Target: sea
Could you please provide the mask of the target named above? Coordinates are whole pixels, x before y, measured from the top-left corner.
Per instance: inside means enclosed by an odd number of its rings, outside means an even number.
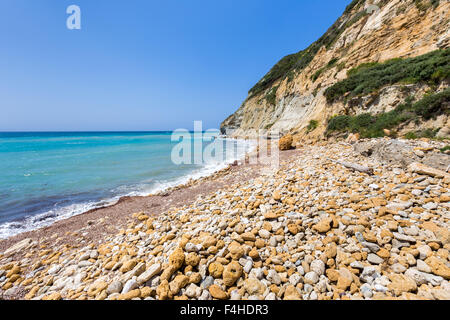
[[[210,175],[224,168],[231,163],[242,158],[256,146],[252,142],[243,140],[224,138],[217,133],[211,132],[184,133],[182,138],[174,136],[172,132],[0,132],[0,239],[47,226],[59,220],[83,213],[89,210],[114,204],[123,196],[146,196],[189,181]],[[206,152],[212,156],[207,157],[201,153]]]

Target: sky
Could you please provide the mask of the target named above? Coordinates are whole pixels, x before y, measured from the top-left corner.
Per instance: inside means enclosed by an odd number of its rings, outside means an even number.
[[[203,120],[203,130],[216,129],[224,119],[237,110],[247,96],[248,90],[255,84],[284,56],[304,49],[321,36],[344,11],[350,0],[323,0],[319,1],[301,0],[167,0],[163,1],[141,0],[0,0],[0,131],[138,131],[171,130],[181,128],[192,129],[194,120]],[[72,4],[81,8],[81,30],[69,30],[65,24],[69,15],[65,11]]]

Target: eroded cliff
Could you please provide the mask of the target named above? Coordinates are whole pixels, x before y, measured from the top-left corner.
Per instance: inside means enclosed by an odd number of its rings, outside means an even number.
[[[380,114],[394,110],[410,99],[415,102],[430,94],[436,94],[447,90],[449,81],[450,11],[450,2],[446,0],[393,0],[387,1],[353,0],[343,14],[329,30],[317,41],[305,50],[285,57],[270,70],[268,74],[249,91],[249,95],[238,110],[221,124],[221,130],[233,136],[244,137],[253,137],[259,129],[293,133],[297,142],[302,141],[322,139],[328,134],[327,127],[332,117],[339,115]],[[379,68],[380,64],[387,62],[423,56],[434,51],[444,53],[439,55],[437,63],[433,55],[426,64],[416,60],[417,67],[413,76],[394,81],[386,80],[387,74],[372,90],[343,91],[343,96],[330,100],[330,87],[336,86],[364,68]],[[450,120],[448,110],[448,94],[441,100],[443,107],[431,117],[416,119],[398,124],[393,131],[399,134],[405,134],[410,131],[429,128],[442,136],[449,135]],[[430,76],[422,76],[419,70],[426,68],[431,72]],[[368,75],[372,77],[377,70],[369,70]]]

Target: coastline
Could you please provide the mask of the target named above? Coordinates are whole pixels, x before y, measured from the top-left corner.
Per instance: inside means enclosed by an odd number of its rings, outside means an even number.
[[[166,187],[156,189],[156,191],[148,193],[145,195],[125,195],[105,205],[99,206],[71,216],[53,221],[49,224],[41,227],[16,234],[0,240],[0,255],[10,247],[25,239],[39,240],[49,234],[64,234],[64,243],[72,243],[77,240],[72,238],[69,233],[73,233],[83,229],[83,226],[92,225],[94,219],[109,219],[114,220],[113,226],[109,223],[105,232],[100,231],[101,228],[88,228],[89,240],[99,239],[98,235],[104,235],[113,234],[118,231],[130,214],[150,210],[149,214],[157,215],[169,208],[165,205],[159,205],[159,202],[168,202],[172,205],[182,205],[194,201],[197,195],[203,195],[214,188],[207,183],[219,183],[218,188],[231,181],[235,181],[235,177],[229,176],[227,180],[225,177],[230,174],[236,176],[242,171],[248,170],[252,171],[255,167],[261,167],[242,163],[248,156],[255,152],[256,146],[251,143],[255,141],[250,141],[248,152],[240,156],[236,159],[230,159],[223,163],[218,165],[211,172],[205,171],[205,167],[198,170],[173,182],[168,182]],[[222,137],[219,139],[230,139],[239,141],[240,139],[228,137]],[[235,163],[242,164],[236,167]],[[208,187],[202,187],[201,185],[208,185]],[[121,214],[121,210],[126,213]],[[196,191],[191,192],[192,188]],[[187,191],[185,195],[183,191]]]
[[[113,206],[94,210],[57,223],[47,228],[0,242],[0,299],[71,300],[165,300],[169,299],[228,300],[274,300],[445,299],[450,299],[450,269],[447,265],[450,240],[448,213],[450,208],[450,175],[435,176],[405,166],[398,162],[380,160],[377,155],[367,156],[354,145],[341,142],[326,142],[314,145],[307,145],[280,153],[280,169],[267,172],[263,164],[231,166],[213,175],[150,197],[128,197]],[[395,155],[408,156],[413,148],[421,148],[427,157],[449,157],[438,154],[441,143],[430,141],[396,141],[385,138],[358,142],[358,146],[395,143]],[[351,170],[338,163],[340,159],[374,169],[372,174]]]
[[[206,164],[185,174],[170,180],[156,181],[155,185],[144,190],[135,190],[131,189],[114,195],[108,198],[99,198],[95,200],[81,200],[56,209],[26,216],[20,221],[11,221],[5,222],[0,225],[0,241],[9,239],[23,233],[29,233],[44,228],[48,227],[59,221],[62,221],[97,210],[113,206],[121,202],[125,199],[136,197],[146,197],[168,191],[169,190],[191,184],[194,181],[206,178],[228,168],[234,161],[241,161],[247,157],[247,155],[255,150],[255,142],[247,140],[227,137],[220,137],[219,139],[225,141],[229,139],[238,143],[242,150],[236,154],[234,158],[224,160],[223,162],[211,164]]]

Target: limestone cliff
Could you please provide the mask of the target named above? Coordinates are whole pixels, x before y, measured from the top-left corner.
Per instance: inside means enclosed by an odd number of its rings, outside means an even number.
[[[262,129],[293,133],[297,141],[323,139],[330,118],[335,115],[346,114],[354,115],[366,112],[375,114],[389,111],[405,101],[408,96],[414,96],[417,100],[430,90],[430,84],[419,81],[408,83],[390,83],[369,94],[360,94],[354,97],[329,101],[325,94],[327,88],[347,78],[350,71],[361,65],[374,62],[382,63],[391,59],[417,57],[439,49],[444,50],[450,47],[450,2],[446,0],[353,0],[343,14],[327,32],[327,33],[305,50],[285,57],[262,79],[249,91],[249,95],[238,110],[221,124],[221,130],[233,136],[252,137],[255,130]],[[444,132],[450,125],[448,112],[422,122],[419,127],[441,128]],[[433,91],[441,91],[448,87],[448,76],[436,85],[431,86]],[[415,124],[408,123],[404,128],[398,128],[399,132],[403,132]],[[448,71],[448,64],[444,67]]]

